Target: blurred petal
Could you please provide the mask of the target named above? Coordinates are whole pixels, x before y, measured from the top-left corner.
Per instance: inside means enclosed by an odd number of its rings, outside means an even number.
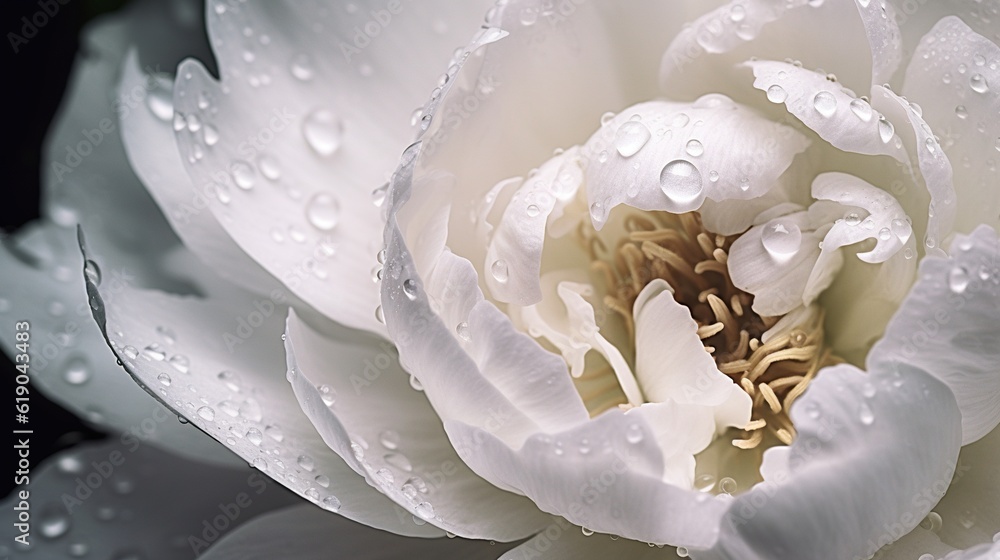
[[[248,469],[224,468],[200,464],[125,438],[83,445],[61,452],[32,469],[30,485],[18,489],[30,493],[30,548],[13,542],[18,532],[12,522],[3,524],[0,556],[7,558],[12,549],[14,558],[43,558],[51,560],[75,558],[125,558],[129,557],[186,559],[195,557],[222,536],[234,531],[255,516],[295,503],[295,497],[260,474]],[[0,504],[7,511],[12,511],[21,499],[16,491]],[[164,411],[162,416],[151,417],[177,423]]]
[[[941,515],[943,521],[937,535],[945,544],[961,549],[992,541],[999,542],[1000,526],[1000,481],[997,476],[996,465],[1000,463],[1000,430],[996,429],[977,441],[962,448],[954,479],[945,496],[934,509]]]
[[[321,560],[331,558],[350,558],[360,560],[389,560],[401,558],[460,558],[472,560],[493,560],[504,548],[482,541],[472,541],[461,539],[413,539],[385,533],[323,512],[308,506],[294,506],[259,517],[232,533],[209,549],[201,558],[205,560],[270,560],[274,558],[293,558],[297,560]]]
[[[580,528],[571,525],[564,520],[559,519],[533,538],[502,555],[498,560],[606,560],[612,558],[627,558],[631,560],[652,560],[669,558],[666,552],[659,547],[651,547],[646,544],[630,540],[613,538],[603,534],[586,536]]]
[[[549,520],[529,500],[497,488],[478,477],[459,458],[441,427],[441,421],[423,395],[410,386],[407,373],[400,367],[392,345],[385,342],[378,344],[355,333],[341,332],[325,335],[311,328],[294,313],[288,317],[285,342],[289,358],[289,368],[297,374],[292,383],[302,408],[329,446],[370,483],[413,514],[444,530],[463,537],[509,541],[530,536],[545,526]],[[356,441],[369,442],[369,447],[359,459],[350,445]]]
[[[995,231],[987,226],[980,226],[969,236],[957,236],[951,247],[950,257],[928,256],[921,262],[918,281],[889,324],[884,338],[875,345],[868,357],[872,366],[889,367],[897,363],[905,363],[925,370],[945,383],[955,395],[962,414],[963,444],[971,443],[984,436],[1000,424],[1000,308],[1000,242]]]

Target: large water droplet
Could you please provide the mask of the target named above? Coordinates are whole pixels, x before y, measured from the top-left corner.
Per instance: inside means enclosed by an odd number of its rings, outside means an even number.
[[[677,206],[678,210],[685,211],[693,210],[700,206],[700,198],[703,193],[703,181],[700,171],[692,164],[685,160],[674,160],[666,165],[660,173],[660,187],[669,200]]]
[[[709,492],[715,487],[716,481],[716,477],[710,474],[704,474],[696,476],[694,488],[701,492]]]
[[[168,373],[160,373],[157,377],[157,379],[161,385],[167,386],[171,386],[172,380]]]
[[[312,79],[315,73],[314,66],[311,57],[307,54],[301,53],[293,57],[290,68],[292,75],[296,78],[302,81],[308,81]]]
[[[880,138],[882,142],[888,144],[894,136],[894,125],[886,119],[884,115],[879,115],[878,128]]]
[[[327,231],[334,229],[339,222],[340,210],[340,205],[338,199],[331,194],[327,193],[316,193],[309,201],[306,207],[306,214],[310,224],[320,230]]]
[[[782,86],[776,84],[771,86],[767,90],[767,96],[768,100],[774,103],[783,103],[787,98],[787,93]]]
[[[496,281],[502,284],[507,282],[509,278],[509,271],[508,266],[504,260],[500,259],[493,262],[491,266],[491,274]]]
[[[255,446],[259,446],[263,440],[263,435],[259,429],[255,428],[249,428],[246,434],[246,439]]]
[[[256,179],[256,172],[250,164],[241,160],[236,160],[231,167],[231,171],[234,181],[238,187],[244,190],[248,190],[252,189]]]
[[[824,117],[829,117],[833,116],[837,108],[837,101],[833,94],[827,91],[821,91],[816,94],[813,99],[813,105],[816,111]]]
[[[100,285],[102,278],[102,274],[99,265],[94,261],[88,258],[85,262],[84,269],[85,275],[88,281],[96,286]]]
[[[166,122],[170,122],[173,117],[174,113],[172,98],[172,92],[166,88],[157,86],[152,89],[146,96],[146,103],[151,113],[159,119]]]
[[[326,509],[334,512],[338,511],[341,507],[341,502],[336,496],[330,495],[323,498],[321,502],[322,506]]]
[[[693,157],[700,157],[704,152],[704,146],[698,139],[692,139],[687,142],[685,149],[687,154]]]
[[[323,157],[329,157],[339,149],[343,141],[344,127],[342,121],[331,111],[324,109],[319,109],[309,114],[304,121],[302,126],[303,134],[307,142],[316,153]]]
[[[797,253],[801,245],[801,232],[799,227],[791,221],[778,219],[771,222],[766,225],[761,235],[761,241],[766,251],[773,257],[781,259],[785,259]]]
[[[873,111],[871,105],[866,101],[862,99],[853,99],[850,104],[850,108],[854,115],[865,122],[870,122],[873,115]]]
[[[951,291],[957,294],[964,293],[968,286],[970,280],[968,272],[964,267],[953,267],[949,273],[948,281]]]
[[[617,132],[614,143],[616,150],[624,157],[630,157],[638,152],[644,147],[651,137],[650,131],[643,123],[631,120],[621,125]]]
[[[197,411],[198,415],[205,420],[210,421],[214,420],[215,416],[215,411],[211,407],[205,406],[201,406]]]
[[[426,520],[432,520],[434,517],[434,509],[430,503],[426,502],[420,502],[415,508],[417,515]]]
[[[86,383],[90,378],[90,372],[87,366],[87,362],[81,357],[72,358],[67,364],[64,374],[64,380],[71,385],[80,385]]]
[[[972,90],[978,93],[986,93],[989,89],[988,83],[986,79],[983,75],[977,73],[970,77],[970,86]]]
[[[67,533],[71,526],[70,518],[62,511],[54,507],[51,511],[44,512],[40,520],[39,531],[44,538],[52,540],[60,537]]]
[[[859,418],[861,422],[865,425],[872,425],[875,419],[873,412],[870,407],[867,403],[862,403],[859,408]]]

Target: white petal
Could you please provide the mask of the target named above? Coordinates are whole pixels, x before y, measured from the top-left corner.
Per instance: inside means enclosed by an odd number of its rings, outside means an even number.
[[[367,4],[353,16],[335,1],[324,6],[233,4],[219,0],[208,7],[208,26],[219,62],[221,82],[214,80],[200,64],[188,61],[179,68],[174,97],[175,113],[181,117],[176,142],[195,188],[216,183],[229,190],[230,202],[210,201],[209,208],[236,243],[301,298],[322,313],[352,327],[379,332],[384,330],[374,317],[379,295],[369,278],[383,225],[370,193],[386,181],[399,153],[412,134],[407,125],[411,112],[431,87],[465,29],[480,19],[485,3],[469,2],[456,7],[405,12],[402,4],[391,11],[382,4]],[[379,35],[375,41],[361,29],[366,27]],[[427,33],[436,25],[446,33]]]
[[[21,499],[19,491],[29,494],[29,548],[15,542],[13,538],[21,533],[14,526],[14,513],[0,530],[3,539],[0,555],[5,558],[123,558],[140,553],[152,558],[192,557],[204,551],[210,543],[237,530],[255,516],[295,503],[296,499],[264,476],[244,468],[224,468],[191,461],[132,440],[113,438],[105,442],[80,445],[59,453],[30,469],[30,485],[20,487],[0,504],[7,511],[14,512]],[[165,415],[163,421],[176,423],[176,419]],[[337,517],[325,512],[318,512],[328,518]]]
[[[723,500],[713,499],[707,494],[683,489],[664,482],[665,466],[661,444],[650,421],[654,418],[640,407],[626,414],[618,410],[611,410],[580,426],[566,431],[532,436],[519,447],[511,447],[489,431],[454,421],[446,421],[445,427],[458,449],[475,447],[476,453],[462,454],[463,459],[477,472],[491,481],[500,481],[523,492],[543,510],[564,517],[572,523],[595,531],[647,542],[707,547],[715,540],[720,516],[727,507]]]
[[[843,85],[829,81],[825,75],[785,62],[762,60],[745,63],[754,70],[754,87],[768,93],[768,99],[775,103],[783,103],[789,112],[837,149],[869,155],[887,155],[901,162],[909,162],[905,150],[891,142],[891,134],[887,136],[886,125],[867,101],[860,99]]]
[[[280,339],[285,308],[281,301],[245,296],[242,303],[192,299],[126,288],[116,289],[107,280],[95,285],[92,275],[86,284],[93,315],[124,367],[143,388],[243,459],[294,492],[356,521],[405,535],[438,536],[441,532],[429,525],[415,526],[410,515],[365,483],[344,461],[328,448],[301,409],[282,375],[286,369]],[[169,328],[179,335],[168,349],[158,344],[157,326]],[[315,466],[311,471],[296,461],[302,454],[312,458]],[[322,475],[329,479],[328,489],[315,478]]]
[[[955,477],[946,495],[934,509],[942,516],[943,522],[938,534],[942,541],[953,547],[962,549],[990,541],[998,542],[1000,530],[1000,483],[996,475],[996,466],[1000,460],[1000,430],[995,429],[983,438],[962,448]]]
[[[690,310],[674,300],[672,290],[664,280],[654,280],[645,287],[636,299],[633,312],[636,326],[636,371],[644,392],[651,403],[668,401],[702,406],[708,414],[716,407],[737,406],[744,417],[735,426],[743,427],[750,419],[751,401],[749,395],[735,403],[731,401],[733,383],[731,379],[719,371],[711,354],[704,350],[704,345],[697,333],[697,325],[691,316]],[[728,426],[717,426],[720,431]]]
[[[856,176],[838,172],[830,172],[817,175],[812,185],[812,195],[818,200],[827,200],[836,202],[848,207],[859,207],[868,213],[867,217],[858,216],[862,221],[854,223],[846,219],[836,222],[823,239],[823,252],[828,253],[843,247],[857,243],[867,239],[875,239],[876,246],[868,252],[857,254],[858,258],[867,263],[883,263],[902,249],[910,238],[909,233],[901,237],[898,233],[902,227],[909,231],[902,223],[908,222],[908,218],[898,202],[891,194],[860,179]]]
[[[871,50],[872,72],[871,84],[882,84],[891,81],[901,62],[903,53],[899,26],[897,20],[897,13],[892,4],[885,2],[871,2],[857,1],[856,5],[860,15]]]
[[[533,538],[501,556],[498,560],[525,560],[533,558],[540,560],[605,560],[609,558],[628,558],[632,560],[658,560],[665,557],[665,551],[658,547],[650,547],[646,544],[634,541],[612,538],[608,535],[598,534],[586,536],[582,529],[572,525],[561,519],[557,519],[554,523]]]
[[[522,306],[537,303],[542,297],[539,280],[541,276],[542,256],[549,220],[554,221],[563,215],[565,207],[574,199],[583,181],[583,174],[578,148],[574,147],[548,161],[516,191],[508,204],[490,241],[482,271],[491,271],[497,263],[503,263],[503,274],[485,274],[485,280],[493,297],[502,302],[515,303]]]
[[[710,551],[691,551],[694,559],[740,559],[805,558],[819,550],[833,558],[867,558],[916,527],[945,491],[954,472],[961,439],[958,408],[948,388],[921,370],[904,365],[895,370],[877,368],[867,374],[847,364],[823,369],[806,392],[793,406],[790,415],[799,433],[788,456],[789,475],[759,484],[733,501],[722,524],[722,535]]]
[[[698,210],[704,200],[751,199],[765,194],[788,167],[796,155],[807,148],[809,141],[794,129],[772,121],[724,96],[708,95],[693,103],[647,102],[628,108],[598,130],[587,142],[584,151],[590,161],[587,171],[587,194],[595,227],[602,227],[611,209],[622,203],[644,210],[664,210],[676,213]],[[626,157],[619,149],[630,146],[636,133],[625,127],[644,130],[652,136],[636,154]]]
[[[856,88],[868,89],[873,73],[884,74],[887,61],[879,60],[873,70],[873,47],[881,50],[881,45],[870,45],[869,38],[880,40],[889,33],[878,33],[879,37],[867,34],[868,17],[862,17],[854,2],[816,2],[772,0],[733,0],[699,18],[677,35],[664,55],[660,67],[660,84],[674,98],[689,98],[707,91],[721,92],[747,100],[740,84],[742,76],[732,71],[733,67],[753,57],[763,60],[782,60],[791,56],[808,68],[820,68],[836,73],[841,82]]]
[[[958,236],[952,244],[950,257],[926,257],[920,265],[918,281],[888,326],[885,337],[871,350],[869,362],[887,367],[895,363],[906,363],[927,371],[948,385],[956,396],[962,413],[963,443],[968,444],[982,437],[1000,424],[1000,368],[997,363],[1000,343],[1000,274],[997,270],[1000,248],[996,232],[982,225],[970,237]]]
[[[874,86],[872,90],[872,104],[896,122],[897,127],[904,123],[908,122],[913,131],[912,140],[909,134],[902,130],[897,130],[896,134],[903,135],[906,143],[915,141],[915,151],[919,169],[930,197],[927,214],[928,218],[924,243],[927,249],[935,250],[952,231],[957,208],[952,166],[937,139],[934,132],[912,105],[891,90],[883,86]]]
[[[202,190],[196,190],[186,171],[176,144],[172,127],[172,105],[169,101],[174,84],[165,77],[147,74],[139,66],[138,52],[132,50],[123,63],[119,95],[124,98],[140,91],[138,101],[143,104],[121,122],[122,140],[132,168],[156,202],[187,249],[193,252],[208,266],[228,280],[255,292],[265,294],[279,287],[280,283],[242,250],[225,231],[212,213],[206,207],[209,197],[224,196],[214,184],[204,185]]]
[[[843,262],[841,252],[833,251],[822,263],[818,260],[821,252],[819,245],[826,232],[826,228],[816,230],[808,212],[799,212],[771,220],[753,227],[734,242],[729,252],[728,266],[734,285],[740,289],[754,295],[753,310],[763,316],[781,316],[802,305],[810,305],[821,292],[833,281]],[[792,253],[783,249],[779,252],[769,251],[763,240],[763,236],[778,227],[788,231],[787,236],[797,229],[800,235],[799,247]],[[815,272],[816,279],[810,286],[809,279]]]
[[[301,505],[283,509],[254,519],[215,544],[202,556],[202,560],[262,560],[274,558],[293,558],[297,560],[323,560],[331,557],[370,560],[389,558],[467,558],[471,560],[492,560],[501,551],[490,543],[455,539],[413,539],[389,534],[330,515],[311,507]]]
[[[87,421],[110,432],[132,434],[153,445],[173,450],[185,458],[232,466],[237,463],[212,440],[171,420],[172,414],[131,382],[115,363],[115,357],[103,341],[101,332],[93,322],[78,274],[83,266],[75,236],[71,230],[40,223],[23,229],[0,246],[0,276],[3,280],[0,303],[5,321],[29,321],[31,337],[30,370],[32,384],[50,398]],[[147,281],[147,273],[132,262],[104,272],[106,283],[118,290]],[[13,336],[0,339],[0,344],[11,359],[18,353]],[[166,331],[167,335],[157,335],[156,342],[167,347],[173,335]],[[148,422],[151,415],[166,418],[166,422]]]
[[[455,452],[441,426],[441,421],[423,395],[410,386],[407,373],[400,367],[392,344],[383,341],[377,344],[354,333],[340,332],[324,335],[311,328],[295,314],[288,317],[285,340],[290,368],[298,374],[292,382],[302,408],[330,447],[380,491],[413,514],[445,530],[463,537],[507,541],[524,538],[548,525],[548,518],[527,499],[498,489],[472,473]],[[351,447],[351,441],[366,441],[370,446],[359,460]],[[434,509],[432,515],[427,512],[427,503]]]
[[[941,138],[941,146],[953,161],[954,181],[958,202],[956,227],[960,231],[970,231],[981,222],[1000,227],[1000,196],[994,186],[997,182],[997,166],[987,164],[991,159],[995,160],[1000,139],[1000,122],[994,117],[1000,110],[1000,70],[985,61],[996,61],[1000,56],[1000,49],[995,42],[999,39],[994,35],[992,39],[976,33],[958,17],[948,16],[940,20],[921,41],[907,69],[902,93],[922,106],[924,119]],[[980,93],[971,87],[974,76],[981,76],[988,89]],[[960,65],[965,65],[967,73],[959,72]]]

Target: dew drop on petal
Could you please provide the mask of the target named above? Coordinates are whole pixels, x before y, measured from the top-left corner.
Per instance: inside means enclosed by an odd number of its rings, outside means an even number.
[[[507,282],[509,278],[509,271],[507,263],[504,260],[500,259],[494,261],[491,266],[491,274],[496,281],[502,284]]]
[[[342,121],[331,111],[324,109],[314,110],[303,120],[302,131],[305,138],[310,147],[318,154],[323,157],[328,157],[332,155],[340,148],[343,139],[344,129]]]
[[[692,164],[685,160],[674,160],[666,165],[662,170],[660,176],[660,187],[664,194],[675,204],[686,207],[696,202],[703,193],[703,183],[700,171]],[[695,209],[697,205],[690,209]]]
[[[166,386],[170,386],[172,382],[171,377],[166,373],[160,373],[157,377],[157,379],[161,385]]]
[[[252,166],[246,162],[241,160],[237,160],[232,165],[230,169],[232,175],[235,183],[238,187],[244,190],[249,190],[253,188],[256,178],[256,172]]]
[[[801,232],[799,227],[792,222],[778,219],[771,222],[766,225],[761,235],[761,241],[765,249],[772,257],[779,258],[787,258],[797,253],[801,245]]]
[[[863,99],[855,99],[851,101],[850,106],[852,113],[864,122],[868,122],[872,119],[873,113],[871,105]]]
[[[255,446],[259,446],[263,440],[263,435],[259,429],[255,428],[249,428],[246,434],[246,439]]]
[[[469,324],[463,321],[459,323],[456,327],[456,332],[461,339],[465,341],[470,341],[470,332]]]
[[[341,502],[336,496],[330,495],[323,498],[321,502],[322,506],[326,509],[330,511],[337,512],[341,507]]]
[[[715,475],[707,474],[697,475],[695,481],[694,488],[701,492],[709,492],[715,487],[716,481]]]
[[[699,140],[695,139],[690,139],[685,146],[685,150],[687,154],[693,157],[700,157],[704,152],[704,146]]]
[[[290,70],[294,77],[302,81],[308,81],[312,79],[315,73],[314,66],[310,56],[304,53],[300,53],[293,57],[291,61]]]
[[[859,418],[861,422],[865,425],[870,425],[874,423],[874,415],[870,407],[867,403],[862,403],[859,408]]]
[[[738,487],[737,483],[734,478],[728,477],[723,477],[719,482],[719,487],[721,491],[727,494],[731,494],[735,492]]]
[[[837,108],[837,101],[833,94],[827,91],[821,91],[816,94],[813,99],[813,106],[818,113],[824,117],[829,117],[833,116]]]
[[[91,376],[87,363],[82,357],[75,357],[66,364],[63,378],[69,385],[81,385],[87,382]]]
[[[880,115],[878,122],[878,130],[881,141],[887,144],[891,141],[895,133],[893,124],[886,119],[884,115]]]
[[[340,204],[338,199],[333,194],[322,192],[314,195],[308,202],[306,206],[306,215],[309,222],[312,226],[322,231],[328,231],[335,228],[339,222],[340,212]]]
[[[205,406],[201,406],[197,411],[198,415],[205,420],[210,421],[214,420],[215,416],[215,411],[211,407]]]
[[[426,502],[421,502],[416,506],[415,510],[418,516],[426,520],[430,520],[434,518],[434,509],[430,503]]]
[[[963,267],[953,267],[949,273],[948,280],[950,290],[957,294],[964,293],[968,286],[970,279],[967,270]]]
[[[970,77],[970,86],[973,91],[977,93],[985,93],[989,90],[988,83],[985,77],[981,74],[976,73]]]
[[[631,120],[621,125],[617,132],[614,143],[616,150],[624,157],[630,157],[636,154],[644,147],[651,137],[651,134],[646,125],[640,122]]]
[[[787,98],[787,94],[783,87],[776,84],[769,87],[766,92],[768,100],[774,103],[783,103]]]

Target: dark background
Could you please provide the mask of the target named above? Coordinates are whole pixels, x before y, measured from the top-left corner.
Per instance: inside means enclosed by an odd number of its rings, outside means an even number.
[[[38,0],[1,0],[0,5],[0,30],[3,34],[2,52],[3,128],[3,196],[0,200],[0,230],[11,233],[39,216],[40,175],[43,139],[60,104],[78,48],[78,37],[84,24],[100,14],[120,8],[127,0],[61,0],[46,0],[58,6],[58,12],[26,43],[20,43],[16,54],[7,35],[12,32],[22,35],[23,17],[30,17],[42,9]],[[84,439],[100,439],[103,434],[88,427],[73,415],[47,399],[39,391],[31,390],[31,461],[33,471],[47,457]],[[4,380],[4,401],[13,403],[16,371],[7,356],[0,351],[0,373]],[[13,469],[4,465],[0,496],[6,496],[14,488]],[[3,422],[5,438],[9,440],[10,422]]]

